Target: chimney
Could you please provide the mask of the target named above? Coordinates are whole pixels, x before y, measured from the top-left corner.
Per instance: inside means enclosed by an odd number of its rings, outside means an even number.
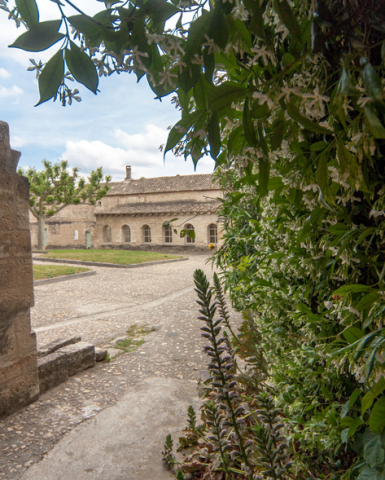
[[[128,181],[126,180],[131,180],[131,166],[126,166],[126,176],[125,180]]]

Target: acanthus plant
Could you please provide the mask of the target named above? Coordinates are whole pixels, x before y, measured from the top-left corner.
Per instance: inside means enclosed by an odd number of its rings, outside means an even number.
[[[221,478],[228,480],[236,480],[243,478],[254,480],[258,478],[275,479],[287,479],[286,473],[290,466],[283,451],[288,447],[280,433],[282,425],[277,414],[280,410],[274,409],[271,414],[272,400],[268,395],[255,399],[252,394],[255,390],[255,385],[250,389],[241,385],[236,379],[244,380],[242,372],[237,378],[235,367],[235,353],[228,335],[222,328],[224,324],[233,332],[221,284],[218,276],[214,276],[215,288],[211,287],[202,270],[197,270],[194,275],[200,315],[198,319],[204,322],[201,336],[209,342],[203,349],[211,359],[207,367],[210,374],[210,386],[207,390],[206,399],[201,409],[202,413],[203,425],[197,427],[195,413],[192,407],[189,408],[188,417],[187,437],[180,439],[181,448],[197,443],[196,449],[179,467],[186,472],[204,472],[202,478],[206,478],[205,474],[212,475],[222,472]],[[267,470],[265,459],[261,457],[261,442],[258,434],[261,428],[266,433],[273,461]],[[251,367],[251,376],[259,377],[259,370],[254,363]],[[241,344],[241,340],[232,339],[236,343]],[[217,310],[224,316],[216,316]],[[266,418],[270,422],[266,426]],[[261,383],[260,390],[265,386]]]

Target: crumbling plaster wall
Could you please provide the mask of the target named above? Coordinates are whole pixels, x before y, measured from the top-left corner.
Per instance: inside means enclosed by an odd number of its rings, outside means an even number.
[[[34,303],[31,247],[28,210],[29,198],[29,185],[28,180],[17,174],[16,169],[20,153],[10,149],[8,124],[0,121],[0,417],[11,413],[37,399],[39,394],[36,341],[35,333],[31,331],[30,310]]]

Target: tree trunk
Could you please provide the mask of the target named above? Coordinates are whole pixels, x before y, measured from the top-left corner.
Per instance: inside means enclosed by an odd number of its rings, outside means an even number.
[[[43,216],[39,216],[38,219],[38,250],[44,250],[45,248],[44,240],[45,226],[45,217]]]

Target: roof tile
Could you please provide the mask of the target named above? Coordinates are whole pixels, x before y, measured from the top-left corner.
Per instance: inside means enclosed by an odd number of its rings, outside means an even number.
[[[95,215],[132,215],[137,214],[141,215],[162,214],[189,214],[191,213],[196,214],[215,213],[220,203],[217,199],[212,201],[201,202],[195,201],[184,201],[144,203],[133,203],[121,204],[112,208],[96,212]]]

